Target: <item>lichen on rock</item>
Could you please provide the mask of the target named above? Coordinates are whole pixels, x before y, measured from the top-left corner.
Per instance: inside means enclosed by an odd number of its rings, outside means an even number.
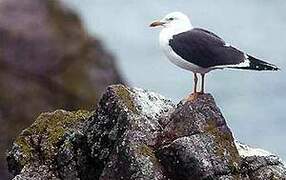
[[[206,178],[218,178],[223,175],[237,175],[239,170],[240,159],[230,130],[227,126],[226,122],[210,94],[200,95],[200,98],[193,102],[181,102],[171,116],[169,124],[165,128],[166,142],[171,142],[166,144],[158,151],[158,155],[165,166],[172,178],[185,179],[196,179],[197,177]]]
[[[278,156],[259,148],[254,148],[236,141],[235,143],[239,153],[242,159],[241,168],[243,172],[248,175],[250,179],[255,179],[253,180],[260,179],[265,179],[278,180],[282,180],[286,179],[286,168],[284,163]]]
[[[163,114],[168,112],[174,107],[170,100],[166,99],[160,95],[136,88],[132,89],[121,85],[118,85],[109,87],[102,97],[95,115],[87,128],[88,144],[90,145],[92,156],[102,163],[107,165],[102,169],[102,173],[99,176],[100,179],[113,179],[117,177],[122,177],[122,179],[137,179],[135,178],[151,179],[163,177],[162,166],[157,162],[159,161],[155,156],[153,146],[155,146],[157,137],[162,128],[159,122],[159,117]],[[151,107],[154,106],[158,109],[151,111],[147,110]],[[114,136],[110,136],[110,134],[116,134],[116,139]],[[159,104],[160,106],[155,105]]]
[[[234,140],[232,133],[219,109],[215,103],[214,98],[209,94],[200,95],[195,101],[182,101],[176,107],[171,101],[156,93],[136,88],[131,88],[121,85],[108,86],[94,112],[80,111],[76,112],[68,112],[61,110],[50,113],[43,113],[30,127],[23,131],[13,144],[8,156],[10,171],[15,175],[15,179],[28,179],[32,177],[36,179],[80,179],[87,180],[91,179],[110,180],[124,179],[189,180],[217,179],[222,180],[253,180],[286,179],[286,168],[282,161],[276,156],[263,150],[253,148],[240,144]]]
[[[19,173],[23,167],[24,169],[34,164],[53,164],[59,151],[61,145],[69,135],[73,133],[78,134],[82,134],[82,123],[92,114],[87,111],[80,111],[70,112],[62,110],[56,110],[58,111],[47,113],[42,113],[30,127],[26,129],[19,135],[15,141],[11,150],[8,155],[8,164],[10,168],[10,172],[15,175]],[[13,167],[18,167],[14,169]]]

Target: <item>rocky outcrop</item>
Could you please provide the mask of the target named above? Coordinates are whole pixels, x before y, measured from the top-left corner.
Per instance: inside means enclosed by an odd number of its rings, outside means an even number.
[[[170,143],[161,147],[158,152],[158,155],[171,177],[179,179],[197,179],[198,176],[204,179],[210,178],[214,179],[224,175],[228,175],[232,177],[237,176],[239,169],[240,160],[239,155],[235,146],[231,131],[229,129],[220,111],[216,105],[212,97],[208,94],[206,95],[202,95],[196,102],[181,102],[171,116],[170,121],[164,129],[167,139]]]
[[[8,158],[9,166],[11,174],[19,174],[21,171],[24,175],[21,176],[22,179],[27,179],[31,178],[40,179],[51,179],[59,174],[54,170],[61,171],[62,169],[58,165],[65,163],[63,160],[68,161],[72,164],[73,156],[77,153],[81,152],[76,150],[81,146],[80,149],[84,149],[83,144],[76,144],[83,134],[83,124],[88,117],[93,113],[85,111],[69,112],[62,110],[58,110],[52,113],[42,113],[31,126],[23,131],[14,143],[13,147]],[[68,166],[63,166],[63,168],[68,168]],[[59,164],[54,164],[56,162]],[[70,154],[72,157],[69,157]]]
[[[129,88],[121,85],[109,86],[103,95],[95,111],[91,112],[67,112],[62,110],[43,114],[34,122],[32,126],[23,131],[14,143],[8,155],[9,171],[14,174],[14,179],[97,179],[103,180],[112,179],[152,179],[165,180],[169,179],[180,180],[212,179],[229,180],[235,179],[248,180],[286,179],[286,168],[278,157],[260,149],[251,148],[235,141],[231,132],[222,114],[216,105],[213,97],[209,94],[200,95],[198,99],[192,102],[188,101],[182,101],[176,106],[169,100],[158,94],[137,88]]]
[[[100,97],[101,94],[108,85],[116,83],[124,83],[117,70],[114,59],[110,53],[105,50],[100,41],[95,38],[89,36],[85,30],[78,16],[73,12],[65,7],[56,0],[26,0],[22,1],[16,0],[1,0],[0,5],[0,49],[1,53],[0,60],[0,121],[1,125],[0,130],[1,135],[0,141],[7,146],[0,146],[0,154],[4,154],[8,144],[17,133],[31,122],[41,112],[55,110],[61,108],[70,110],[79,109],[91,109]],[[0,167],[4,161],[3,156],[0,156]]]
[[[257,148],[252,148],[244,144],[242,144],[238,142],[236,142],[236,146],[238,150],[240,156],[242,160],[241,167],[241,172],[248,175],[249,179],[264,179],[262,180],[272,179],[276,180],[277,179],[282,180],[286,179],[285,164],[279,157],[273,154],[261,149]]]

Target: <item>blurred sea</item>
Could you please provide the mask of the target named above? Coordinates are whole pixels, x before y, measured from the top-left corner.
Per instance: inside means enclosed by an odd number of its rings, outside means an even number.
[[[279,72],[255,72],[224,70],[213,71],[207,75],[206,86],[207,91],[212,93],[236,136],[242,142],[263,148],[279,155],[286,161],[286,145],[284,144],[286,136],[286,65],[286,0],[280,0],[271,1],[265,0],[242,0],[238,1],[230,0],[184,0],[174,1],[168,0],[162,1],[146,0],[142,1],[132,0],[63,0],[80,13],[89,31],[103,40],[106,46],[116,57],[123,73],[129,81],[132,86],[140,87],[158,92],[177,102],[188,94],[192,89],[192,73],[182,70],[169,62],[159,48],[158,41],[159,30],[155,30],[148,27],[151,21],[158,19],[171,11],[181,11],[187,14],[195,27],[202,27],[214,32],[223,38],[229,43],[257,57],[278,65],[283,70]]]

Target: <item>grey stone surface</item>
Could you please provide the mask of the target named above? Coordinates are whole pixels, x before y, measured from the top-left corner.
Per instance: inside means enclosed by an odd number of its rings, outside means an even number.
[[[286,179],[286,170],[284,165],[278,157],[264,150],[250,147],[236,142],[212,96],[208,94],[201,95],[194,101],[182,101],[176,106],[169,100],[156,93],[136,88],[129,88],[122,85],[115,85],[107,88],[94,112],[75,112],[57,111],[53,113],[44,114],[38,118],[32,126],[23,131],[14,144],[9,153],[8,160],[10,172],[14,174],[16,179],[94,179],[107,180],[112,179],[116,180],[122,179],[195,180],[238,180]]]
[[[139,89],[131,89],[120,85],[108,88],[99,104],[98,110],[96,115],[92,117],[93,119],[88,126],[87,131],[88,143],[92,152],[91,156],[93,157],[103,164],[106,164],[99,179],[165,179],[162,167],[155,155],[155,151],[154,148],[157,142],[158,136],[162,130],[162,127],[159,120],[163,113],[167,113],[174,108],[174,105],[168,100],[157,94]]]
[[[217,106],[216,105],[211,95],[207,94],[200,96],[195,102],[181,102],[171,116],[169,124],[165,127],[164,131],[166,135],[166,142],[171,142],[161,148],[157,154],[173,178],[184,179],[196,179],[197,177],[211,179],[218,178],[223,175],[234,174],[238,174],[239,169],[240,159],[238,152],[235,146],[233,137],[231,132],[227,126],[226,122]]]
[[[85,177],[86,170],[90,164],[83,137],[83,124],[92,113],[85,111],[69,112],[62,110],[58,110],[51,113],[42,113],[31,126],[23,131],[14,142],[12,148],[8,154],[7,160],[8,162],[9,170],[13,175],[17,175],[14,179],[52,179],[56,178],[61,179],[74,179],[74,177]]]
[[[262,149],[250,147],[250,146],[236,142],[236,145],[240,155],[242,159],[241,168],[242,173],[247,175],[251,179],[258,180],[277,179],[285,180],[286,178],[286,168],[284,163],[278,156],[266,151]]]

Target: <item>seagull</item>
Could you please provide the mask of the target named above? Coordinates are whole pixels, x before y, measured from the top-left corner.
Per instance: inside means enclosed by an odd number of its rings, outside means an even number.
[[[180,12],[173,12],[168,14],[161,20],[153,22],[149,27],[163,27],[159,36],[159,44],[165,54],[171,62],[183,69],[194,72],[194,87],[193,92],[190,97],[190,99],[196,98],[200,94],[204,94],[204,84],[205,74],[213,70],[226,68],[247,70],[266,71],[276,71],[280,69],[277,66],[258,59],[244,52],[243,52],[227,43],[217,35],[207,30],[200,28],[194,28],[186,15]],[[201,91],[197,92],[198,74],[201,74]]]

